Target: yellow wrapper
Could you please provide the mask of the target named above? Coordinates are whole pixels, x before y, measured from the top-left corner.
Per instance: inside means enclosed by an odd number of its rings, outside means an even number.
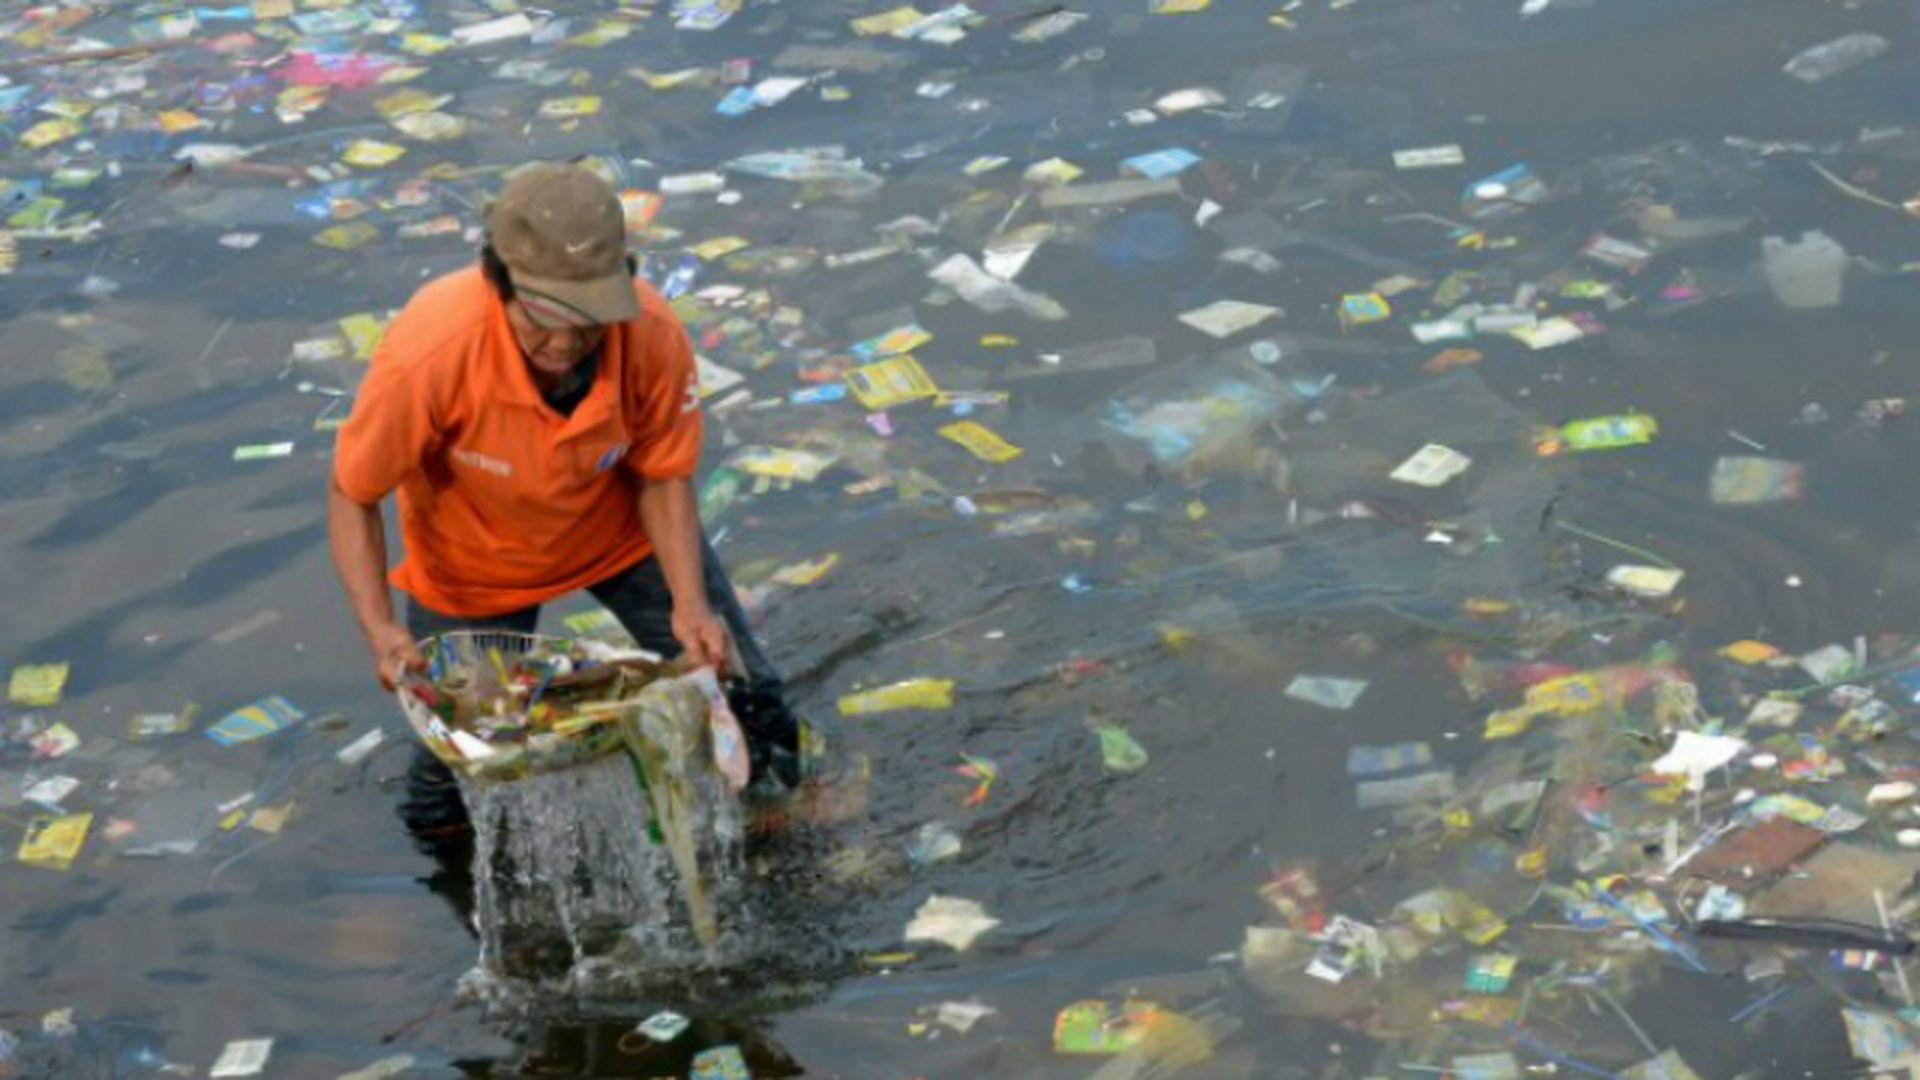
[[[391,121],[410,114],[435,110],[452,99],[452,95],[436,95],[414,88],[406,88],[384,96],[375,101],[375,106],[382,116]]]
[[[157,119],[163,132],[169,135],[196,129],[204,126],[204,121],[194,113],[184,110],[169,110],[158,113]]]
[[[1068,161],[1057,157],[1031,165],[1024,173],[1024,178],[1028,183],[1044,185],[1064,185],[1085,174],[1084,170]]]
[[[24,665],[13,669],[9,684],[9,699],[16,704],[45,707],[58,704],[72,668],[66,662],[37,665]]]
[[[351,344],[355,358],[363,361],[370,360],[384,333],[385,323],[371,313],[359,313],[339,319],[338,326]]]
[[[938,434],[958,444],[980,459],[992,463],[1004,463],[1018,457],[1025,451],[1007,442],[989,429],[973,421],[963,421],[938,428]]]
[[[1590,675],[1576,674],[1548,680],[1531,687],[1525,696],[1529,707],[1567,717],[1582,715],[1596,710],[1605,704],[1605,695],[1597,679]]]
[[[396,161],[406,153],[406,147],[362,138],[349,145],[342,155],[342,160],[351,165],[363,168],[373,168],[382,167]]]
[[[1780,649],[1759,641],[1743,640],[1731,644],[1719,650],[1721,654],[1740,663],[1750,665],[1764,662],[1780,655]]]
[[[1540,710],[1524,707],[1513,709],[1496,711],[1487,717],[1485,726],[1484,739],[1491,740],[1512,737],[1523,733],[1529,729]]]
[[[811,482],[833,464],[834,459],[805,451],[773,447],[754,447],[743,451],[732,460],[731,465],[749,474],[773,480]]]
[[[75,120],[64,118],[43,121],[26,130],[17,138],[20,144],[32,149],[39,149],[66,140],[78,134],[81,128]]]
[[[439,35],[424,33],[407,33],[400,40],[398,48],[414,56],[431,56],[446,51],[456,43],[453,39]]]
[[[877,411],[936,395],[938,388],[923,367],[910,355],[900,355],[853,370],[844,377],[848,387],[865,408]]]
[[[570,118],[597,114],[602,108],[602,99],[597,96],[576,96],[565,98],[551,99],[542,103],[539,108],[539,115],[550,118]]]
[[[910,5],[852,20],[849,25],[858,36],[876,36],[893,34],[924,19],[925,15]]]
[[[359,247],[379,237],[379,229],[372,224],[360,222],[347,224],[330,227],[314,235],[311,240],[317,245],[338,250],[347,250]]]
[[[859,716],[891,711],[911,709],[937,710],[951,707],[955,683],[948,679],[915,678],[888,686],[843,696],[837,703],[842,716]]]
[[[26,864],[64,871],[70,868],[86,841],[93,817],[92,812],[61,816],[36,816],[29,823],[26,834],[18,850],[18,860]]]
[[[625,38],[631,34],[632,28],[629,24],[611,21],[605,21],[565,42],[568,46],[597,48]]]
[[[704,261],[711,261],[744,249],[750,246],[750,242],[744,238],[733,236],[715,238],[692,246],[688,250]]]
[[[770,578],[775,583],[788,586],[799,587],[811,585],[819,581],[839,563],[841,557],[836,553],[831,553],[816,559],[789,565],[779,569]]]

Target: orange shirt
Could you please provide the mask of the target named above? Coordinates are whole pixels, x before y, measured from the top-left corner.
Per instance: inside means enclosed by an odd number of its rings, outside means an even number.
[[[635,282],[643,307],[640,318],[613,328],[605,336],[593,385],[570,418],[545,404],[513,336],[502,301],[477,267],[441,277],[422,288],[387,330],[338,439],[334,472],[341,490],[353,501],[372,505],[397,488],[405,553],[390,581],[436,612],[478,617],[515,610],[600,581],[646,557],[652,551],[638,516],[640,482],[692,477],[702,438],[695,363],[686,330],[665,301],[646,283]]]

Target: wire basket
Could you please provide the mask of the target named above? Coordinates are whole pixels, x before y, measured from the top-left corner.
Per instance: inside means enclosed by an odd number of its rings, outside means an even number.
[[[498,781],[566,768],[601,757],[620,748],[621,738],[612,723],[592,723],[547,730],[526,720],[558,675],[563,679],[571,670],[569,657],[579,644],[571,639],[504,631],[453,631],[419,642],[428,663],[427,675],[405,678],[395,693],[411,728],[433,755],[469,779]],[[658,655],[634,650],[619,655],[651,679],[667,673]],[[618,715],[623,702],[611,696],[591,706],[600,718]],[[541,652],[552,653],[543,677],[529,685],[540,665],[522,665],[524,658]]]

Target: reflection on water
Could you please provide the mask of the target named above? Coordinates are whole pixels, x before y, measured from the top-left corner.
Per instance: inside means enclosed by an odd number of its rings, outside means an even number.
[[[1869,787],[1920,771],[1903,733],[1912,694],[1875,683],[1893,719],[1860,718],[1789,666],[1736,666],[1717,650],[1753,638],[1796,656],[1835,643],[1885,677],[1907,666],[1919,583],[1911,461],[1914,221],[1900,206],[1920,188],[1909,26],[1892,9],[1592,4],[1214,4],[1197,13],[985,3],[954,45],[851,29],[882,6],[750,2],[711,32],[694,4],[548,5],[534,34],[468,47],[447,35],[516,6],[383,3],[178,7],[0,13],[0,108],[11,136],[0,178],[16,266],[0,282],[0,657],[74,666],[58,704],[7,706],[0,805],[15,841],[49,811],[95,814],[71,868],[8,865],[0,1016],[23,1076],[134,1077],[209,1064],[232,1039],[275,1038],[269,1075],[333,1078],[404,1052],[421,1076],[684,1076],[701,1050],[738,1045],[755,1076],[1087,1075],[1103,1062],[1052,1053],[1053,1017],[1075,1000],[1136,997],[1242,1023],[1197,1065],[1164,1047],[1118,1063],[1136,1075],[1419,1076],[1480,1054],[1610,1076],[1674,1047],[1701,1076],[1836,1074],[1851,1067],[1839,1004],[1902,1005],[1900,981],[1791,950],[1756,972],[1754,950],[1641,948],[1673,922],[1595,933],[1565,889],[1613,871],[1660,892],[1675,843],[1737,812],[1731,778],[1669,805],[1641,778],[1672,728],[1713,716],[1794,768],[1819,769],[1801,735],[1851,762],[1848,775],[1738,774],[1868,818],[1826,840],[1903,911],[1902,812],[1866,802]],[[364,334],[427,278],[470,261],[479,202],[523,158],[583,155],[663,202],[636,242],[653,277],[692,273],[683,308],[703,355],[741,376],[753,403],[709,398],[708,519],[805,711],[829,721],[841,695],[920,677],[955,680],[953,707],[841,719],[851,805],[801,808],[750,847],[747,876],[774,944],[746,966],[670,974],[638,997],[503,1021],[455,1001],[476,952],[462,852],[417,853],[392,818],[409,752],[395,705],[378,694],[326,560],[320,510],[337,402],[362,376]],[[1272,882],[1309,866],[1324,905],[1405,945],[1428,923],[1461,930],[1464,890],[1508,926],[1504,939],[1429,941],[1372,977],[1368,950],[1300,942]],[[913,355],[947,398],[872,409],[815,394],[864,362],[850,346],[916,324],[932,336]],[[1837,306],[1787,311],[1761,242],[1813,229],[1849,253]],[[1607,671],[1610,723],[1589,729],[1547,710],[1515,743],[1485,742],[1485,722],[1545,680]],[[1417,744],[1440,799],[1359,811],[1352,752]],[[1538,457],[1538,429],[1635,411],[1660,421],[1650,445]],[[974,899],[1000,923],[964,952],[901,937],[930,896]],[[221,747],[191,732],[266,694],[284,694],[308,719],[275,739]],[[1816,85],[1781,74],[1791,54],[1854,30],[1883,33],[1892,51]],[[1798,491],[1713,492],[1725,457],[1801,465]],[[1473,459],[1460,478],[1430,489],[1386,478],[1430,442]],[[805,451],[830,464],[811,483],[751,476],[749,446]],[[1606,581],[1619,564],[1686,571],[1672,597],[1631,598]],[[1328,709],[1287,693],[1304,674],[1364,682],[1352,709]],[[779,75],[810,80],[786,99],[728,117],[714,105]],[[967,419],[1024,452],[995,464],[938,430]],[[1807,707],[1798,729],[1743,726],[1769,691]],[[1132,774],[1103,763],[1100,729],[1121,726],[1148,757]],[[457,117],[460,133],[432,142],[395,128],[407,114]],[[663,1046],[632,1033],[662,1007],[695,1021]],[[728,171],[722,196],[687,178],[743,157],[825,147]],[[44,54],[146,42],[160,50],[86,65]],[[358,138],[406,147],[382,169],[341,162]],[[1394,152],[1458,146],[1464,165],[1400,169]],[[832,552],[840,562],[810,585],[778,572]],[[1480,961],[1501,950],[1523,957],[1507,990]],[[1450,319],[1486,320],[1475,336],[1415,336]],[[349,762],[338,752],[376,726],[387,741]],[[1170,148],[1200,159],[1168,181],[1157,170]],[[291,442],[289,455],[235,461],[235,449]],[[1674,704],[1677,669],[1698,686],[1698,710]],[[1253,323],[1215,338],[1194,313]],[[1337,985],[1305,969],[1352,961]]]

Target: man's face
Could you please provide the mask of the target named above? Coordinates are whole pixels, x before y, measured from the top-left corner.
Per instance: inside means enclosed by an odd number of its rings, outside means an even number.
[[[505,303],[508,321],[519,346],[536,374],[548,378],[557,378],[565,375],[599,347],[606,334],[606,326],[550,326],[537,318],[516,298]]]

